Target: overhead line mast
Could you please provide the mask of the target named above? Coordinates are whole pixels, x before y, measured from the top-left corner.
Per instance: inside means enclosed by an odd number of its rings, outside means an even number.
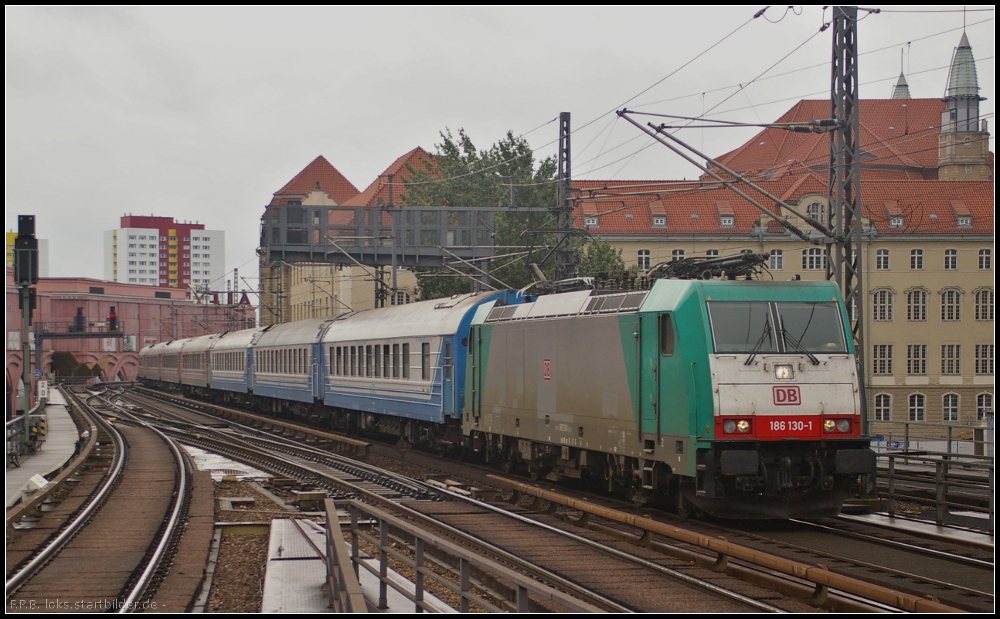
[[[860,206],[859,120],[857,22],[858,6],[833,6],[833,61],[831,83],[831,118],[835,120],[835,129],[831,132],[829,181],[830,225],[834,232],[833,242],[827,246],[827,279],[834,279],[841,289],[847,306],[859,363],[863,363],[865,348],[863,322],[865,297],[862,278],[862,216]],[[875,13],[879,10],[865,9]]]
[[[706,156],[666,131],[670,127],[664,124],[643,126],[629,116],[633,111],[622,109],[617,114],[741,196],[796,236],[811,243],[826,245],[826,278],[835,281],[841,289],[850,314],[849,319],[860,363],[863,359],[865,347],[863,324],[865,312],[862,273],[862,252],[858,251],[863,235],[860,199],[859,122],[857,28],[858,6],[833,7],[833,20],[822,28],[833,27],[833,52],[831,86],[831,118],[807,123],[767,126],[802,132],[827,132],[831,133],[828,191],[830,206],[826,221],[819,221],[798,211],[733,170]],[[817,238],[805,233],[783,216],[775,213],[737,187],[738,182],[767,197],[784,211],[795,214],[822,235]],[[667,140],[681,146],[711,165],[702,165]],[[732,176],[732,180],[722,177],[715,169]],[[879,13],[880,9],[860,9],[872,13]]]

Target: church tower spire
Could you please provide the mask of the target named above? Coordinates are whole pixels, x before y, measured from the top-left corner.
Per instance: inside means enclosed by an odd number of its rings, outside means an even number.
[[[984,98],[980,97],[975,62],[967,34],[963,32],[960,42],[954,53],[949,73],[946,95],[943,100],[947,109],[942,113],[941,130],[939,138],[939,179],[944,180],[984,180],[988,178],[988,144],[989,136],[985,121],[980,121],[979,104]]]
[[[894,99],[910,99],[911,97],[909,87],[904,75],[903,66],[903,51],[900,49],[901,57],[901,69],[899,77],[893,91],[891,98]]]

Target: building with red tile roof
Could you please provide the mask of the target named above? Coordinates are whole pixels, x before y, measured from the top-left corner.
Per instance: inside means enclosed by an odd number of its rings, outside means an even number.
[[[261,256],[260,272],[261,288],[261,324],[265,325],[326,316],[336,316],[347,312],[374,308],[376,304],[376,280],[386,276],[374,267],[333,265],[325,263],[307,264],[269,263]],[[364,191],[360,191],[322,156],[318,157],[274,194],[269,206],[279,206],[283,208],[267,210],[272,217],[284,217],[281,212],[298,209],[300,217],[305,217],[309,206],[332,206],[353,207],[400,203],[404,197],[402,187],[409,174],[408,167],[428,161],[429,156],[424,149],[417,147],[399,158],[372,182]],[[409,303],[415,293],[416,279],[412,272],[399,270],[396,274],[396,292],[388,299],[390,303]],[[328,210],[329,224],[352,224],[356,211],[346,208]]]
[[[324,157],[320,155],[315,159],[273,195],[271,204],[293,204],[302,200],[318,189],[326,193],[329,198],[337,204],[342,204],[361,192],[347,179]]]
[[[864,317],[866,373],[873,434],[900,431],[899,422],[980,423],[994,411],[994,275],[995,187],[987,124],[979,118],[978,94],[971,49],[964,34],[953,60],[945,99],[907,99],[909,89],[896,88],[893,99],[859,101],[860,203],[864,233],[858,252],[867,305]],[[830,142],[829,134],[788,131],[788,125],[804,126],[830,116],[829,101],[802,100],[745,144],[716,158],[715,171],[728,180],[734,180],[721,166],[741,174],[764,192],[741,180],[728,186],[705,174],[697,181],[576,181],[575,224],[620,249],[627,264],[643,269],[682,257],[731,254],[746,250],[771,254],[767,277],[778,279],[825,279],[826,259],[821,233],[806,222],[802,215],[826,222],[829,218],[828,178]],[[781,224],[783,218],[815,242],[807,242]]]

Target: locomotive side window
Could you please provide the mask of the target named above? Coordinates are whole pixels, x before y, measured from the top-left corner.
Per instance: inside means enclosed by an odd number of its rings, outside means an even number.
[[[660,349],[661,355],[666,356],[674,355],[674,333],[671,316],[667,314],[660,315],[660,326],[659,330],[660,340]]]

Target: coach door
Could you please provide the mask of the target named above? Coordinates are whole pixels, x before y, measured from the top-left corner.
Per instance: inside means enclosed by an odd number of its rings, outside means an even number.
[[[244,377],[244,381],[247,387],[248,392],[252,393],[254,388],[253,380],[256,374],[255,368],[254,351],[248,348],[245,352]]]
[[[452,342],[450,339],[443,340],[442,365],[442,401],[443,411],[445,415],[454,415],[455,409],[454,364]]]
[[[639,380],[640,438],[644,442],[658,439],[660,411],[660,383],[661,379],[659,366],[661,341],[660,332],[660,323],[662,314],[645,313],[639,315],[639,355],[637,373]]]
[[[481,377],[482,367],[480,331],[482,327],[474,324],[470,329],[468,344],[469,356],[466,368],[467,375],[466,382],[472,387],[466,394],[465,406],[471,409],[474,424],[479,425],[481,410]]]

